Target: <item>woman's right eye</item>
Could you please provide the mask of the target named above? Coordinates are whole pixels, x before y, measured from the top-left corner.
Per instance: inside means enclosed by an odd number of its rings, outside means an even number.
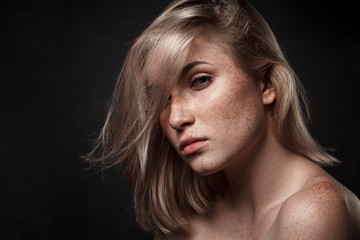
[[[170,95],[167,100],[164,104],[164,106],[162,107],[166,108],[170,102],[172,98],[172,96]]]

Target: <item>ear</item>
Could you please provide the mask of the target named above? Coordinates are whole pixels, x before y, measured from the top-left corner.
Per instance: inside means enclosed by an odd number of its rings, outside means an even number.
[[[272,80],[267,77],[265,77],[261,82],[262,100],[264,105],[268,105],[272,104],[275,100],[276,98],[276,94],[273,85],[271,81]]]

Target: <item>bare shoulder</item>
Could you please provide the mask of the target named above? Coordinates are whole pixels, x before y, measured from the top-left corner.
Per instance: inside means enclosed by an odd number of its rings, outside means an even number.
[[[304,188],[290,197],[283,203],[273,227],[272,235],[277,239],[360,239],[360,204],[359,200],[351,191],[329,176],[321,176],[311,179],[304,187]]]

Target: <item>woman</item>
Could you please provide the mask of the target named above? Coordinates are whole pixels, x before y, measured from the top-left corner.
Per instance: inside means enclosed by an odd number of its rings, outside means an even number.
[[[144,229],[155,230],[155,239],[360,239],[360,204],[355,195],[319,167],[339,162],[327,153],[311,136],[306,127],[306,100],[300,83],[284,57],[268,24],[248,2],[240,0],[181,0],[172,2],[164,11],[139,37],[130,49],[116,87],[106,122],[90,159],[107,167],[123,163],[134,194],[134,204],[138,222]]]

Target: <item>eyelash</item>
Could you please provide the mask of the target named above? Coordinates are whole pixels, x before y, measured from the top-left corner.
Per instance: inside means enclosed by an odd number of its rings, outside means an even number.
[[[190,88],[194,89],[195,90],[201,90],[205,88],[210,84],[212,79],[211,76],[207,75],[202,75],[198,76],[195,76],[190,82]],[[196,82],[199,82],[197,85]],[[207,81],[202,81],[205,80]]]

